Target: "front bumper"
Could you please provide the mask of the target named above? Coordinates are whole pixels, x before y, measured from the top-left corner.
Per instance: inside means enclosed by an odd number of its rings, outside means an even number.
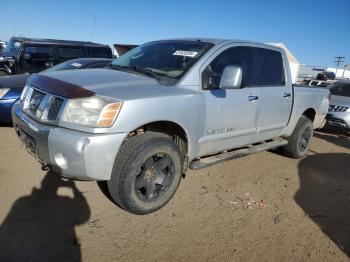
[[[0,123],[5,123],[7,124],[11,122],[11,111],[13,106],[18,100],[18,98],[15,98],[11,99],[0,99]]]
[[[350,112],[329,112],[326,117],[327,121],[327,125],[339,127],[350,129]]]
[[[20,108],[19,102],[13,106],[12,115],[13,123],[16,131],[22,141],[29,137],[35,144],[35,156],[39,162],[48,166],[55,172],[65,177],[81,180],[109,180],[113,167],[115,158],[120,147],[128,133],[119,133],[97,134],[82,132],[54,126],[46,125],[34,120],[25,114]]]

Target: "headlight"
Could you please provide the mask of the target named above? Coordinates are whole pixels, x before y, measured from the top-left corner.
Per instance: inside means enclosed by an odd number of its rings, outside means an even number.
[[[22,91],[20,99],[22,101],[25,97],[29,89],[29,85],[27,83],[24,87],[24,89]]]
[[[82,98],[69,100],[67,104],[61,119],[62,123],[63,122],[73,123],[85,126],[94,127],[109,127],[113,125],[117,117],[122,106],[122,101],[117,100],[103,97],[94,96],[89,98]]]
[[[0,100],[4,95],[5,97],[6,93],[11,89],[7,88],[0,88]]]

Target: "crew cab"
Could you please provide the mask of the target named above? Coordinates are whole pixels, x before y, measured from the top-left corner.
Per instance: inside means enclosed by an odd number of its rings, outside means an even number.
[[[224,161],[275,148],[282,147],[284,154],[293,158],[302,158],[308,150],[313,136],[313,129],[323,127],[329,104],[329,93],[327,89],[296,88],[292,85],[289,64],[284,50],[274,46],[249,41],[210,39],[175,39],[150,42],[137,47],[113,61],[109,69],[88,69],[60,72],[43,72],[30,77],[20,100],[13,108],[12,115],[15,130],[30,152],[42,165],[44,169],[50,169],[64,177],[82,180],[95,180],[107,187],[108,192],[117,205],[130,212],[137,214],[145,214],[158,210],[170,200],[188,169],[199,169]]]

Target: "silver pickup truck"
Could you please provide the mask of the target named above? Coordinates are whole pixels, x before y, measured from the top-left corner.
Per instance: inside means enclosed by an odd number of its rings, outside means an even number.
[[[282,147],[285,155],[295,158],[303,157],[309,148],[314,129],[322,126],[329,106],[329,90],[296,87],[292,86],[289,65],[285,52],[281,48],[259,43],[236,40],[202,39],[176,39],[150,42],[136,48],[116,59],[109,68],[65,71],[35,74],[29,78],[19,103],[14,106],[12,113],[15,130],[30,152],[42,163],[43,169],[50,169],[65,177],[81,180],[95,180],[106,186],[111,197],[119,206],[132,213],[147,214],[160,208],[170,200],[187,170],[204,168],[219,162],[244,156],[261,151]]]

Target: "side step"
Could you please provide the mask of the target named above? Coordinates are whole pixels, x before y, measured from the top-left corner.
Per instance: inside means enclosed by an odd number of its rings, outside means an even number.
[[[190,168],[195,170],[205,168],[224,161],[239,158],[256,153],[276,148],[288,144],[287,140],[274,140],[268,142],[260,143],[256,145],[252,145],[245,148],[238,149],[229,151],[215,155],[204,157],[200,159],[192,161],[189,166]]]

